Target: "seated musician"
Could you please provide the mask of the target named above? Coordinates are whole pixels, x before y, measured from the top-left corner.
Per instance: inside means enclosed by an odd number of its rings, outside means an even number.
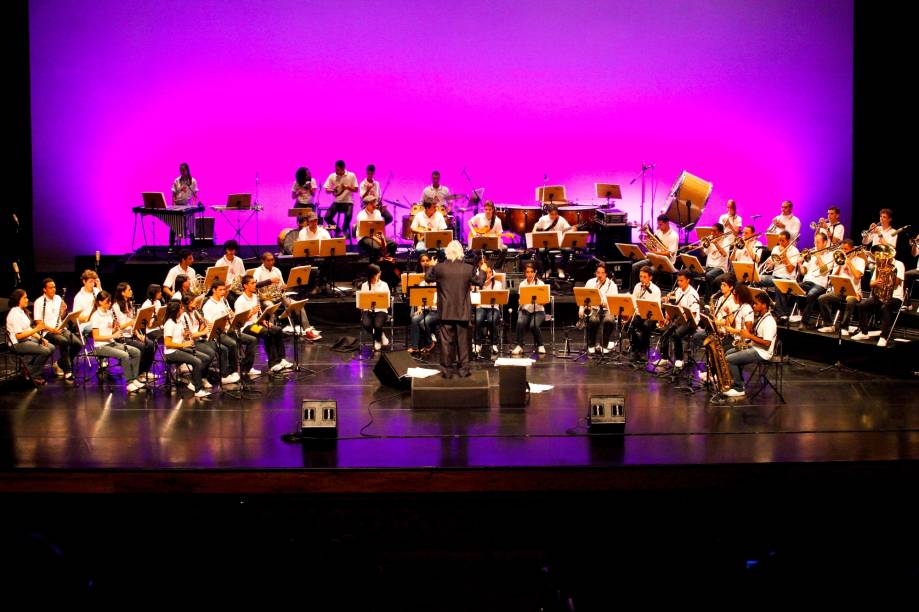
[[[197,205],[199,188],[196,179],[192,177],[188,164],[184,162],[179,165],[180,174],[174,181],[171,188],[172,196],[172,203],[174,207],[181,207]],[[170,225],[169,241],[170,247],[175,247],[177,235]]]
[[[713,236],[725,234],[718,237],[713,237],[709,246],[704,252],[706,256],[705,267],[705,281],[702,290],[707,295],[715,294],[720,283],[719,278],[728,271],[728,246],[734,235],[726,232],[724,226],[720,223],[716,223],[713,227]]]
[[[440,319],[436,303],[431,303],[424,307],[415,307],[411,316],[409,353],[422,352],[431,352],[436,346],[436,330]],[[423,253],[419,258],[421,273],[425,274],[436,264],[428,253]],[[422,280],[417,286],[428,286],[427,280]]]
[[[730,344],[731,338],[726,333],[723,326],[733,324],[735,314],[738,308],[734,295],[734,290],[737,284],[736,279],[733,274],[725,274],[718,279],[720,291],[717,295],[711,297],[709,305],[709,316],[722,338],[722,344]],[[701,328],[693,335],[693,341],[700,343],[705,339],[707,332]]]
[[[319,218],[315,213],[309,212],[304,217],[305,225],[299,231],[297,241],[315,240],[329,240],[331,237],[328,231],[318,225]]]
[[[189,278],[197,278],[197,274],[191,265],[194,260],[192,252],[187,249],[182,249],[177,254],[179,261],[177,265],[170,269],[162,286],[163,292],[167,298],[171,299],[175,288],[175,283],[176,277],[180,274],[184,275]]]
[[[83,335],[87,335],[91,333],[91,326],[89,322],[90,317],[95,304],[95,297],[101,290],[101,285],[100,280],[95,271],[86,269],[81,276],[82,288],[75,294],[73,305],[74,312],[79,311],[78,319],[80,330]]]
[[[498,246],[500,251],[497,259],[493,266],[497,271],[502,268],[507,255],[507,247],[503,240],[504,231],[502,225],[501,219],[497,216],[494,203],[490,200],[486,200],[484,204],[484,212],[477,214],[470,219],[468,223],[470,229],[470,233],[468,239],[468,243],[471,249],[473,237],[478,236],[494,236],[498,237]]]
[[[248,274],[242,278],[243,293],[237,299],[235,305],[236,314],[249,312],[249,317],[242,327],[242,332],[261,338],[268,357],[268,364],[271,372],[277,373],[294,365],[284,358],[284,347],[282,330],[277,326],[273,326],[268,320],[263,320],[262,324],[255,330],[253,324],[258,320],[261,310],[261,306],[256,291],[256,280]]]
[[[208,325],[212,325],[223,316],[229,315],[226,326],[219,334],[218,338],[221,378],[222,384],[238,383],[242,373],[251,377],[262,373],[252,368],[255,358],[257,338],[251,335],[229,329],[235,314],[226,299],[227,287],[224,281],[218,279],[213,282],[210,298],[206,300],[202,308],[202,313]],[[238,347],[240,343],[244,347],[242,360],[239,359]]]
[[[669,217],[665,214],[662,214],[657,217],[657,228],[653,235],[663,244],[663,248],[650,250],[650,252],[669,258],[671,263],[675,263],[679,242],[679,236],[676,230],[671,226]],[[644,259],[632,264],[632,274],[631,276],[633,284],[639,281],[640,271],[645,267],[650,265],[650,259]]]
[[[587,319],[587,348],[588,354],[593,354],[599,350],[604,354],[608,353],[614,348],[614,344],[610,339],[615,323],[615,318],[608,308],[607,295],[618,295],[618,288],[615,281],[607,276],[606,264],[600,261],[595,270],[595,277],[585,282],[585,288],[598,290],[601,300],[599,304],[591,304],[588,313],[584,306],[579,306],[579,316]],[[598,341],[598,335],[602,325],[602,343]]]
[[[375,180],[375,164],[369,164],[366,168],[366,178],[360,183],[358,192],[364,207],[368,202],[374,201],[386,225],[393,223],[393,216],[385,207],[381,197],[381,190],[379,181]]]
[[[210,383],[205,384],[204,374],[209,362],[208,355],[195,351],[195,342],[191,337],[190,330],[184,317],[184,309],[180,301],[171,300],[167,307],[167,311],[164,329],[165,359],[167,363],[186,364],[191,368],[192,382],[188,384],[190,389],[195,392],[195,397],[199,398],[208,396]]]
[[[643,319],[643,313],[636,312],[630,327],[630,353],[633,361],[642,361],[650,346],[650,335],[654,323]],[[637,300],[655,300],[659,302],[661,298],[661,290],[652,281],[653,269],[649,266],[644,266],[639,273],[639,281],[632,290],[633,297]]]
[[[239,246],[236,240],[231,239],[225,242],[224,246],[225,254],[215,262],[215,267],[220,267],[224,266],[228,267],[226,280],[227,284],[232,286],[235,280],[245,275],[245,266],[241,257],[237,257]]]
[[[527,330],[531,331],[538,353],[546,354],[541,331],[541,326],[545,319],[545,310],[544,305],[527,303],[519,305],[516,329],[516,345],[512,352],[515,357],[523,354],[524,335]],[[536,264],[528,261],[525,265],[525,279],[520,283],[519,287],[539,286],[545,284],[537,277]]]
[[[729,397],[741,397],[745,395],[742,371],[744,365],[770,360],[773,356],[774,346],[777,335],[777,322],[769,310],[770,300],[766,293],[758,293],[755,298],[753,308],[756,318],[751,328],[743,327],[740,331],[740,336],[743,341],[742,345],[734,347],[726,352],[726,360],[729,366],[734,382],[734,386],[724,394]]]
[[[383,330],[387,321],[388,315],[387,307],[377,306],[372,310],[363,310],[361,316],[361,324],[364,330],[373,336],[374,343],[374,350],[379,351],[383,346],[388,346],[390,342]],[[361,284],[360,292],[390,292],[390,288],[386,282],[381,280],[381,268],[375,264],[369,264],[368,269],[368,280]]]
[[[841,248],[842,252],[846,254],[846,260],[842,265],[834,264],[830,276],[846,276],[852,279],[856,291],[859,295],[846,295],[844,301],[842,296],[836,295],[830,282],[826,292],[818,298],[818,302],[824,326],[817,330],[822,333],[834,333],[838,332],[843,336],[849,336],[848,326],[860,297],[860,285],[865,268],[865,261],[858,253],[852,254],[855,242],[851,239],[844,239]],[[841,315],[834,326],[834,310],[841,310]]]
[[[266,308],[276,301],[280,301],[285,309],[292,302],[291,298],[286,295],[288,288],[284,282],[281,271],[274,266],[275,258],[271,252],[264,252],[261,257],[262,265],[253,272],[253,276],[259,289],[259,295],[262,307]],[[299,310],[299,324],[307,340],[315,341],[321,338],[321,333],[310,324],[305,306]],[[312,282],[313,275],[311,273],[311,282],[300,288],[295,287],[291,289],[298,292],[295,297],[299,300],[305,297]],[[266,281],[270,284],[265,285]]]
[[[295,174],[295,180],[291,189],[291,196],[294,201],[294,208],[304,209],[304,213],[308,212],[315,212],[315,206],[314,199],[318,186],[316,180],[311,175],[309,168],[305,167],[299,167]],[[298,215],[298,224],[303,215]]]
[[[801,314],[790,318],[790,322],[802,321],[804,326],[809,326],[809,319],[817,304],[819,297],[825,293],[827,289],[830,268],[833,264],[831,251],[826,251],[813,254],[808,261],[799,260],[799,269],[804,276],[800,286],[806,293],[804,306]],[[776,291],[777,312],[780,304],[783,312],[787,312],[787,301],[793,297]],[[815,236],[815,250],[824,249],[827,245],[827,235],[819,231]]]
[[[416,241],[415,248],[416,252],[420,254],[426,252],[428,248],[424,241],[424,232],[438,230],[447,230],[447,224],[442,213],[436,209],[435,201],[433,197],[426,197],[423,204],[424,209],[418,212],[413,219],[411,229],[415,233]],[[443,257],[443,249],[439,249],[439,253],[441,258]]]
[[[116,287],[113,300],[112,310],[115,315],[116,322],[122,331],[121,341],[138,349],[141,355],[138,369],[140,381],[154,381],[157,377],[150,371],[153,364],[156,348],[154,340],[144,333],[144,329],[135,332],[133,328],[136,316],[133,291],[128,282],[121,282]]]
[[[56,284],[54,280],[46,277],[43,281],[43,294],[34,301],[33,308],[33,319],[36,323],[44,321],[45,327],[44,339],[59,349],[60,357],[53,367],[57,376],[62,377],[66,380],[73,380],[72,364],[82,345],[80,338],[62,325],[67,313],[67,307],[61,296],[56,294]]]
[[[687,270],[680,270],[677,274],[677,288],[670,297],[670,302],[674,305],[687,308],[691,311],[693,320],[688,319],[679,324],[675,321],[671,321],[669,315],[665,314],[665,327],[660,339],[660,348],[661,356],[656,365],[661,365],[667,360],[672,360],[675,369],[683,368],[684,339],[693,335],[697,328],[697,323],[701,305],[698,294],[691,284],[692,274]]]
[[[373,236],[364,236],[359,240],[358,245],[360,251],[368,256],[370,263],[377,263],[381,257],[394,257],[395,255],[397,246],[395,242],[385,236],[385,233],[376,232]],[[357,234],[361,221],[384,221],[382,214],[376,207],[378,202],[375,199],[371,199],[364,202],[364,207],[357,215],[355,228],[355,236]]]
[[[36,386],[40,386],[46,383],[42,373],[45,363],[53,356],[54,347],[40,335],[46,328],[45,322],[40,320],[33,326],[27,311],[29,301],[26,292],[22,289],[15,289],[11,294],[9,303],[13,305],[7,314],[6,321],[6,331],[12,352],[23,356],[23,362],[28,369],[31,379]]]
[[[549,249],[540,248],[534,243],[533,248],[537,249],[537,259],[543,278],[549,278],[550,274],[557,271],[558,277],[562,279],[566,278],[566,269],[573,251],[569,248],[561,248],[561,263],[557,266],[554,258]],[[558,235],[558,240],[561,245],[563,234],[574,229],[567,221],[559,215],[558,206],[550,203],[547,208],[547,214],[542,216],[535,225],[533,231],[538,232],[555,231]]]
[[[351,238],[350,229],[353,206],[353,193],[358,191],[358,184],[355,173],[345,170],[345,162],[338,159],[335,163],[335,171],[329,175],[324,185],[325,191],[334,195],[334,201],[329,207],[325,217],[326,225],[333,226],[335,222],[335,214],[344,213],[344,221],[340,229],[346,238]]]
[[[207,368],[213,363],[219,352],[226,351],[225,347],[216,342],[208,341],[209,328],[198,301],[187,296],[182,299],[183,313],[181,317],[181,322],[188,331],[188,338],[193,341],[195,353],[199,354],[206,370],[202,373],[202,383],[205,389],[211,389],[212,385],[207,378]],[[229,366],[226,371],[221,370],[221,379],[225,378],[229,379]],[[219,367],[226,360],[221,358],[218,363]]]
[[[743,248],[736,248],[736,245],[732,245],[731,253],[729,258],[730,262],[750,263],[755,265],[759,263],[760,259],[760,254],[763,248],[762,244],[756,237],[755,229],[753,225],[746,225],[743,229],[741,236],[743,240]],[[750,282],[751,279],[737,278],[738,282]]]
[[[866,246],[886,245],[896,248],[897,238],[896,229],[892,226],[893,212],[891,208],[884,208],[879,211],[879,219],[878,223],[872,223],[869,229],[862,233],[862,244]]]
[[[770,257],[763,266],[763,271],[769,273],[761,273],[760,285],[764,287],[775,287],[774,279],[795,280],[798,274],[797,267],[800,252],[792,242],[791,235],[788,230],[782,230],[779,234],[778,242],[771,252]],[[786,306],[787,299],[776,303],[775,315],[781,318],[785,318],[789,315]]]
[[[189,296],[193,297],[191,290],[191,278],[183,274],[181,274],[176,277],[174,285],[176,290],[171,295],[170,301],[181,301],[184,297]]]
[[[863,300],[857,305],[860,327],[859,332],[852,336],[852,340],[866,340],[870,338],[868,331],[869,327],[869,319],[872,314],[877,315],[880,310],[881,333],[877,345],[885,348],[893,326],[895,317],[899,311],[904,299],[905,265],[901,262],[894,259],[882,261],[876,259],[876,265],[871,278],[871,296]]]
[[[132,394],[145,386],[138,378],[138,370],[142,352],[136,347],[122,341],[122,332],[126,324],[119,324],[112,310],[112,304],[111,295],[105,291],[100,291],[95,298],[94,308],[90,318],[94,343],[94,352],[101,362],[106,358],[114,358],[118,360],[123,370],[127,391]]]
[[[497,328],[501,310],[501,305],[483,304],[481,302],[475,306],[475,316],[476,336],[473,343],[473,352],[478,355],[484,350],[487,356],[488,348],[490,344],[492,353],[497,354],[499,350]],[[475,286],[470,290],[476,294],[481,290],[500,290],[504,289],[503,283],[496,279],[495,269],[489,265],[486,257],[482,253],[478,265],[485,275],[485,279],[481,288]]]
[[[154,316],[158,313],[161,308],[165,307],[166,303],[163,299],[162,287],[157,284],[149,284],[146,293],[146,298],[140,309],[154,307]],[[158,340],[163,337],[163,332],[162,327],[153,324],[148,328],[146,333],[151,339]]]

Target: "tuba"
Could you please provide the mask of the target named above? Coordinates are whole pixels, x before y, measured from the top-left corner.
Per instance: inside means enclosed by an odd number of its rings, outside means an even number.
[[[875,278],[880,284],[872,288],[872,294],[877,300],[883,304],[888,303],[892,298],[893,293],[897,281],[896,272],[896,267],[894,263],[895,251],[892,247],[885,245],[876,245],[871,248],[871,253],[875,260],[876,265]]]

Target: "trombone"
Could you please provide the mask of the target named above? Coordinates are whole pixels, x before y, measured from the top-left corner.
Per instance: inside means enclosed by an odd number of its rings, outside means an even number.
[[[698,248],[708,249],[715,240],[731,234],[728,232],[722,232],[715,234],[710,234],[697,241],[679,248],[677,252],[689,252]]]

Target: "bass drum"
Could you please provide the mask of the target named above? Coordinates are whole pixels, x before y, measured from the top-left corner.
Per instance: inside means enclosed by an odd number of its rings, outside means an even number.
[[[537,222],[542,214],[541,209],[537,206],[529,206],[519,205],[504,204],[495,206],[497,216],[501,219],[504,230],[512,232],[522,237],[527,233],[532,232]]]
[[[595,220],[597,207],[581,205],[572,205],[568,206],[563,206],[559,207],[559,215],[567,221],[571,226],[576,227],[582,224],[589,223]]]
[[[676,225],[684,226],[697,223],[712,193],[713,184],[684,170],[673,185],[670,201],[666,213]]]
[[[299,230],[295,228],[284,228],[279,233],[277,241],[279,247],[284,254],[290,255],[294,244],[297,240]]]
[[[403,215],[402,220],[402,231],[401,235],[404,240],[413,241],[414,239],[414,235],[411,229],[412,224],[414,217],[413,215]]]

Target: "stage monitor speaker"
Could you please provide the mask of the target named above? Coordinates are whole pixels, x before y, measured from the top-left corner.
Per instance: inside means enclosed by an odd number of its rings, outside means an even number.
[[[616,243],[632,243],[632,228],[625,224],[608,224],[598,223],[596,226],[595,249],[596,256],[602,259],[614,259],[622,257],[622,255],[616,246]]]
[[[488,370],[476,370],[468,377],[445,379],[441,375],[436,375],[425,378],[411,378],[412,402],[412,408],[489,408],[489,381]]]
[[[608,277],[613,278],[617,284],[619,293],[626,293],[631,291],[630,283],[631,277],[631,262],[627,260],[618,260],[606,259],[595,256],[593,260],[594,267],[601,261],[605,262]]]
[[[382,352],[373,370],[381,384],[400,389],[409,390],[411,387],[411,379],[407,377],[408,369],[418,365],[407,351],[394,351],[392,352]]]
[[[215,222],[215,218],[211,217],[197,217],[195,220],[195,228],[192,241],[192,246],[196,248],[203,247],[214,246],[215,242],[215,236],[214,232]]]
[[[524,366],[498,366],[499,378],[499,404],[502,406],[522,406],[528,404],[529,400],[529,388],[527,380],[527,368]]]
[[[591,433],[624,433],[626,420],[625,403],[624,394],[612,394],[610,395],[592,395],[589,399],[588,416],[588,428]]]
[[[333,438],[337,436],[337,402],[333,400],[303,400],[301,404],[301,435],[310,438]]]

